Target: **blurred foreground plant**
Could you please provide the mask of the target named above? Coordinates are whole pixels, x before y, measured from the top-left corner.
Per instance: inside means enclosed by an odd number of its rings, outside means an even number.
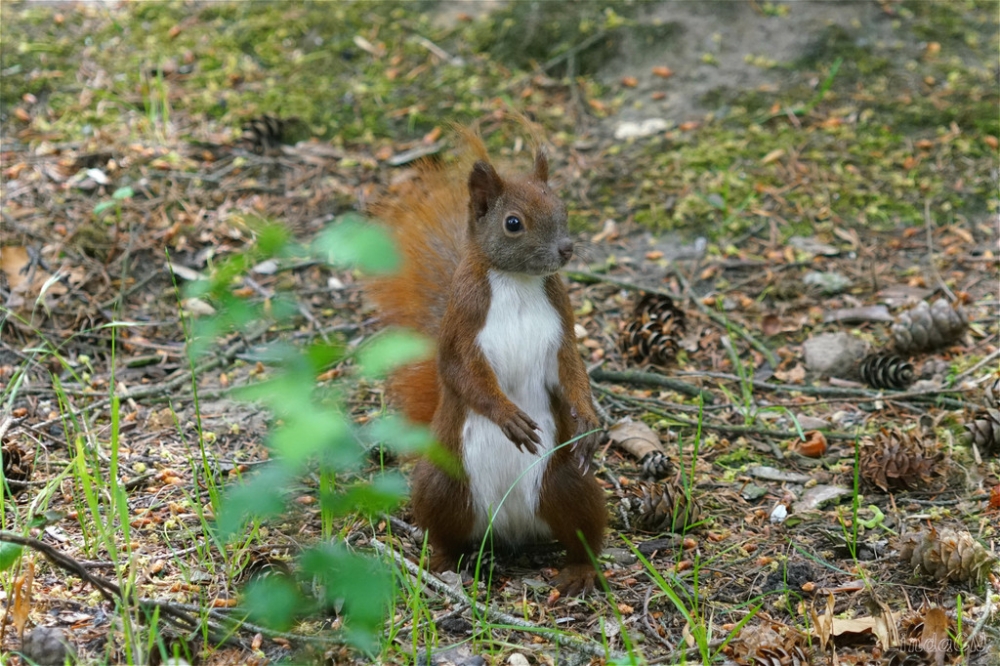
[[[368,449],[377,442],[391,442],[396,450],[425,451],[431,442],[429,433],[396,418],[378,418],[359,428],[343,409],[345,391],[338,381],[318,387],[317,375],[352,355],[361,377],[380,377],[394,367],[426,355],[429,347],[425,340],[404,332],[389,332],[376,337],[352,353],[342,343],[313,343],[301,349],[286,343],[270,344],[259,356],[279,369],[271,378],[234,390],[234,397],[262,405],[275,417],[266,442],[271,454],[269,463],[259,472],[228,489],[218,500],[216,534],[220,548],[247,529],[247,521],[259,521],[282,514],[287,505],[286,491],[307,472],[317,470],[321,482],[320,507],[324,525],[350,513],[375,514],[393,509],[405,494],[405,481],[396,471],[382,472],[367,480],[341,481],[359,470]],[[255,304],[233,292],[247,272],[266,261],[318,259],[337,267],[356,267],[370,274],[394,270],[398,259],[389,238],[357,216],[343,216],[308,246],[295,245],[282,227],[268,223],[256,228],[256,246],[215,266],[210,278],[192,283],[185,292],[186,302],[196,299],[210,305],[215,314],[193,321],[190,347],[193,361],[223,336],[285,321],[297,312],[291,294],[277,295]],[[296,620],[336,607],[343,619],[343,640],[363,650],[372,650],[392,597],[392,572],[383,562],[351,550],[341,539],[320,542],[299,554],[297,572],[264,576],[249,585],[243,601],[252,619],[278,630],[288,630]]]

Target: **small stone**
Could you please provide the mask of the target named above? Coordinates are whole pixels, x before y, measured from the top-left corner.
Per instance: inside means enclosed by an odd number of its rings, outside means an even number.
[[[824,505],[835,501],[843,497],[852,495],[853,490],[849,488],[838,486],[820,484],[806,490],[795,504],[795,511],[800,512],[809,511],[819,509]]]
[[[639,122],[629,121],[624,121],[617,126],[614,133],[615,139],[620,141],[630,139],[647,137],[659,133],[663,132],[670,128],[670,123],[666,120],[662,118],[650,118]]]
[[[803,278],[803,283],[809,286],[818,287],[824,294],[831,295],[840,293],[846,290],[851,284],[850,279],[840,273],[833,271],[819,272],[821,271],[809,271]]]
[[[806,366],[809,370],[820,375],[850,378],[856,373],[857,362],[868,352],[866,343],[843,332],[823,334],[810,338],[803,343],[803,355]]]
[[[52,627],[37,627],[25,636],[21,650],[23,656],[38,666],[61,666],[68,660],[75,661],[76,657],[75,651],[62,630]]]

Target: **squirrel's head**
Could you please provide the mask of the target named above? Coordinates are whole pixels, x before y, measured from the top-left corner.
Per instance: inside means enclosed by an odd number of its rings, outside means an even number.
[[[573,242],[568,231],[566,207],[548,186],[548,161],[544,152],[540,150],[536,153],[533,172],[527,177],[502,178],[491,164],[483,160],[475,162],[469,177],[470,209],[470,235],[476,246],[484,252],[493,268],[508,272],[535,275],[548,275],[554,273],[568,262],[573,253]]]

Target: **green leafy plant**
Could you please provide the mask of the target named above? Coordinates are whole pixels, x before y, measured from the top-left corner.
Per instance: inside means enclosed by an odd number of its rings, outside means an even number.
[[[299,349],[281,341],[270,345],[262,355],[274,369],[267,379],[233,390],[234,398],[264,406],[275,417],[267,441],[271,459],[262,470],[227,489],[219,498],[215,532],[222,548],[287,509],[287,490],[311,470],[318,470],[320,481],[319,503],[327,539],[301,552],[294,572],[269,576],[250,583],[243,599],[252,619],[283,631],[300,619],[334,608],[343,616],[341,639],[365,651],[373,651],[394,591],[391,569],[383,562],[352,550],[344,540],[332,534],[334,520],[352,514],[379,515],[394,508],[405,494],[406,483],[397,472],[383,470],[368,478],[358,478],[367,450],[377,442],[390,442],[397,450],[426,451],[431,436],[398,418],[379,418],[361,427],[353,422],[343,407],[345,391],[338,383],[318,386],[315,377],[334,364],[353,362],[362,377],[379,378],[398,365],[422,357],[430,349],[424,340],[402,331],[387,331],[353,351],[337,341],[315,343]],[[276,295],[268,305],[250,303],[234,295],[232,287],[249,268],[266,259],[287,260],[313,255],[340,267],[354,266],[373,273],[392,270],[396,263],[394,248],[383,234],[355,215],[340,218],[308,248],[291,243],[282,227],[265,224],[258,227],[255,249],[232,257],[214,267],[210,279],[194,283],[184,295],[208,302],[217,313],[192,325],[194,360],[220,336],[288,318],[294,311],[291,299]]]

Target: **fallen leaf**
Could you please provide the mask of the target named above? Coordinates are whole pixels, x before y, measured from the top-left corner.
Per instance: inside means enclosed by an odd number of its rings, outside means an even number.
[[[434,143],[442,134],[442,130],[440,126],[435,126],[431,131],[424,135],[422,139],[422,143],[426,145],[430,145]]]
[[[827,441],[825,435],[816,429],[805,433],[805,440],[797,443],[794,449],[799,453],[807,457],[818,458],[822,456],[827,450]]]
[[[783,382],[789,384],[801,384],[804,382],[806,374],[806,368],[801,364],[799,363],[787,370],[777,370],[774,372],[774,376]]]
[[[887,307],[883,305],[868,306],[838,309],[825,313],[823,321],[827,322],[860,323],[865,322],[881,322],[890,323],[894,321],[894,317],[889,312]]]
[[[832,245],[820,241],[814,238],[810,238],[799,236],[791,236],[787,242],[788,246],[798,249],[813,255],[832,256],[840,255],[840,250]]]
[[[761,322],[761,329],[765,336],[771,337],[778,334],[781,330],[781,324],[780,317],[772,313],[764,316]]]
[[[798,513],[815,510],[841,497],[852,496],[853,490],[849,488],[838,486],[820,484],[807,489],[793,505],[795,512]]]
[[[610,441],[639,460],[653,452],[663,452],[659,437],[648,425],[641,421],[634,421],[630,418],[626,417],[610,428],[607,433]]]
[[[30,615],[33,586],[33,576],[34,570],[33,561],[29,560],[26,564],[24,573],[14,582],[12,594],[13,597],[11,619],[18,632],[19,637],[23,637],[24,628]]]
[[[30,260],[29,254],[24,247],[16,246],[4,246],[0,248],[0,268],[5,274],[11,290],[17,290],[27,280],[27,274],[23,270],[28,264]]]
[[[629,88],[633,88],[638,85],[638,81],[636,77],[630,76],[624,76],[621,81],[622,85]]]
[[[614,220],[610,218],[604,221],[602,230],[591,239],[591,243],[598,243],[607,240],[617,238],[619,234],[617,224]]]
[[[669,67],[663,66],[656,66],[652,68],[652,72],[654,75],[665,79],[673,76],[674,72]]]
[[[748,468],[747,473],[751,476],[770,481],[794,483],[807,483],[813,478],[805,474],[793,472],[789,472],[769,466],[758,465]]]
[[[827,601],[826,612],[821,615],[817,614],[814,608],[810,608],[810,613],[814,632],[819,641],[821,651],[826,651],[827,645],[832,634],[832,625],[835,602],[832,594],[827,594]]]
[[[948,634],[948,619],[943,609],[935,607],[927,609],[924,616],[923,629],[920,640],[920,644],[937,666],[943,666],[947,653],[947,648],[950,642]]]
[[[785,155],[786,151],[782,148],[778,148],[771,151],[765,155],[761,162],[762,164],[766,165],[776,161]]]

